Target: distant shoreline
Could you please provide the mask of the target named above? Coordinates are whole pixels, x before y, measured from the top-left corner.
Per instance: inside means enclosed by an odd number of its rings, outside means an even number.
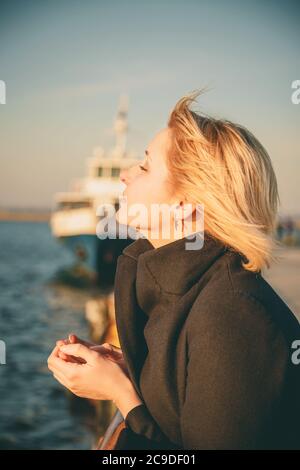
[[[51,213],[50,211],[32,211],[28,210],[18,211],[4,210],[0,210],[0,221],[20,221],[43,222],[49,222]]]

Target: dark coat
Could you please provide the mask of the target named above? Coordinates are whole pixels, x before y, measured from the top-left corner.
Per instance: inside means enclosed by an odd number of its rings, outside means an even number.
[[[286,304],[259,273],[250,272],[241,267],[242,256],[205,232],[203,248],[195,250],[185,249],[186,237],[155,249],[147,238],[139,238],[125,248],[118,259],[115,281],[115,302],[116,322],[120,343],[132,382],[143,403],[131,409],[125,418],[127,429],[122,432],[116,448],[168,449],[245,449],[300,448],[300,366],[292,361],[292,342],[300,339],[300,324]]]

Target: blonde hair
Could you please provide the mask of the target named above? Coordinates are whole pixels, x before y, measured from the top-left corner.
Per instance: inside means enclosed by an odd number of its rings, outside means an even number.
[[[273,255],[274,248],[279,246],[275,236],[277,211],[280,201],[275,173],[269,156],[266,150],[250,131],[240,125],[224,119],[216,119],[203,114],[198,114],[189,109],[189,105],[203,90],[197,90],[180,98],[172,110],[167,123],[172,135],[167,161],[171,182],[180,194],[188,194],[190,202],[204,205],[204,229],[232,249],[239,252],[247,261],[241,264],[245,269],[255,272],[270,266],[271,260],[277,259]]]

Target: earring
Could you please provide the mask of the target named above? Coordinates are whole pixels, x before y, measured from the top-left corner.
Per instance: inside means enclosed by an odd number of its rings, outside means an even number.
[[[180,208],[181,210],[181,206],[182,205],[178,204],[175,209],[175,225],[176,231],[178,226],[178,225],[181,219],[179,213]]]

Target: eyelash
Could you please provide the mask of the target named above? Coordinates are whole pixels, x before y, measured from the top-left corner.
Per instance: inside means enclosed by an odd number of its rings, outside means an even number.
[[[141,165],[138,166],[144,171],[148,171]]]

